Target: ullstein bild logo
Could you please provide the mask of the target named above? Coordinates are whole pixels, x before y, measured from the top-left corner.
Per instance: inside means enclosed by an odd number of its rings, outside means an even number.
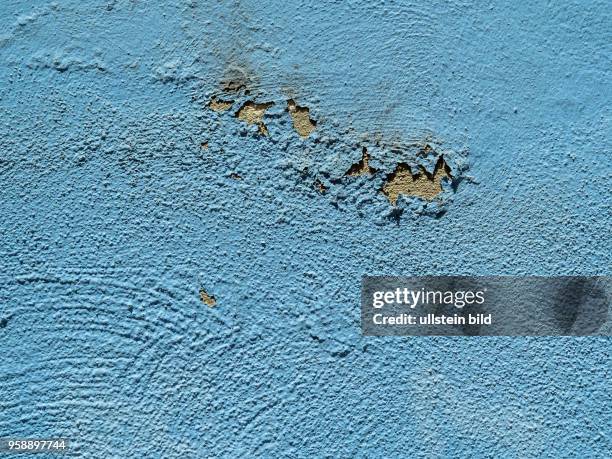
[[[550,277],[512,277],[508,276],[478,277],[445,276],[435,277],[375,277],[365,276],[362,280],[361,321],[363,335],[382,336],[396,335],[417,336],[445,335],[450,336],[557,336],[610,335],[612,324],[610,320],[610,307],[612,295],[611,278],[607,276],[589,277],[570,276]]]

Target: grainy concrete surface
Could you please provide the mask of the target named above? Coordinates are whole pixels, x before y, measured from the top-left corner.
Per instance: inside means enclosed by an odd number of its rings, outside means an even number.
[[[534,339],[362,338],[359,325],[359,288],[361,275],[478,274],[611,274],[610,215],[610,7],[607,1],[517,2],[265,1],[3,1],[0,13],[0,436],[66,436],[78,446],[71,456],[92,458],[267,457],[610,457],[610,338]],[[431,172],[441,155],[454,178],[442,182],[442,192],[430,201],[401,195],[395,207],[380,190],[399,163]],[[271,105],[251,124],[236,115],[248,103]],[[362,157],[366,147],[374,174],[345,175]],[[298,127],[290,101],[302,109]],[[233,102],[229,108],[209,103],[216,99]]]

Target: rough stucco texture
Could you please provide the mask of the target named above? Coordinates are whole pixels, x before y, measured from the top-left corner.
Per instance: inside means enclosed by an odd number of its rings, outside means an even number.
[[[363,338],[359,326],[359,288],[362,274],[611,274],[610,201],[610,6],[607,1],[506,3],[490,2],[290,1],[1,1],[0,11],[0,436],[72,438],[75,457],[589,457],[610,457],[610,339],[442,338]],[[401,193],[394,207],[380,190],[399,164],[431,173],[441,156],[451,172],[430,201]],[[261,118],[250,124],[237,114],[248,103],[267,106]],[[366,148],[373,173],[347,174]],[[226,109],[212,100],[232,101]]]

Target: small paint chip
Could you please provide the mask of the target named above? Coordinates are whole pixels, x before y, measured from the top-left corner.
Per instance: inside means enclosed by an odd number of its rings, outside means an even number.
[[[229,175],[229,177],[230,179],[235,180],[242,180],[242,176],[234,172]]]
[[[316,122],[309,117],[309,108],[298,106],[293,99],[289,99],[287,102],[289,112],[293,122],[293,126],[297,133],[303,138],[307,138],[316,128]]]
[[[274,105],[272,102],[259,104],[249,101],[248,101],[239,109],[236,115],[237,118],[249,124],[253,124],[258,126],[258,132],[262,135],[266,136],[269,134],[267,128],[263,122],[264,115],[267,109]]]
[[[210,109],[216,112],[223,112],[228,110],[232,107],[233,103],[233,101],[229,100],[222,100],[217,98],[213,98],[209,103],[208,105]]]
[[[449,168],[441,157],[437,163],[435,168],[433,174],[428,173],[425,169],[421,167],[421,172],[413,175],[407,163],[399,163],[394,172],[389,175],[387,181],[384,185],[382,190],[392,204],[395,205],[400,194],[411,196],[415,196],[429,201],[432,200],[443,191],[441,183],[443,179],[451,177]]]
[[[209,143],[205,141],[203,142],[201,142],[200,147],[203,149],[208,149],[209,147]]]
[[[316,191],[317,190],[320,194],[324,194],[327,190],[327,188],[320,180],[316,179],[313,185]]]
[[[370,158],[366,148],[363,146],[362,153],[362,159],[357,163],[352,165],[345,175],[350,176],[372,175],[377,171],[369,165],[369,160]]]
[[[216,301],[215,297],[209,294],[202,288],[200,288],[199,293],[201,301],[209,307],[213,307],[216,306]]]

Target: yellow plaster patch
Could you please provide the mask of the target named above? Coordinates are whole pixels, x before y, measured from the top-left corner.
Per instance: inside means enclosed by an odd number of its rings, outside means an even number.
[[[263,122],[263,120],[266,110],[272,106],[273,102],[259,104],[249,101],[242,106],[236,114],[237,118],[249,124],[254,124],[258,126],[260,134],[268,136],[268,132],[267,128]]]
[[[429,201],[432,200],[443,191],[441,182],[445,178],[451,178],[450,170],[441,157],[437,163],[433,174],[429,174],[423,167],[420,173],[413,175],[408,165],[402,163],[398,165],[393,173],[389,175],[387,182],[384,185],[382,190],[392,204],[395,205],[400,194],[411,196],[415,196]]]
[[[291,116],[293,122],[293,126],[296,131],[302,138],[306,138],[314,131],[316,127],[316,123],[310,119],[309,114],[309,108],[299,106],[291,99],[287,101],[288,106],[288,110]]]

